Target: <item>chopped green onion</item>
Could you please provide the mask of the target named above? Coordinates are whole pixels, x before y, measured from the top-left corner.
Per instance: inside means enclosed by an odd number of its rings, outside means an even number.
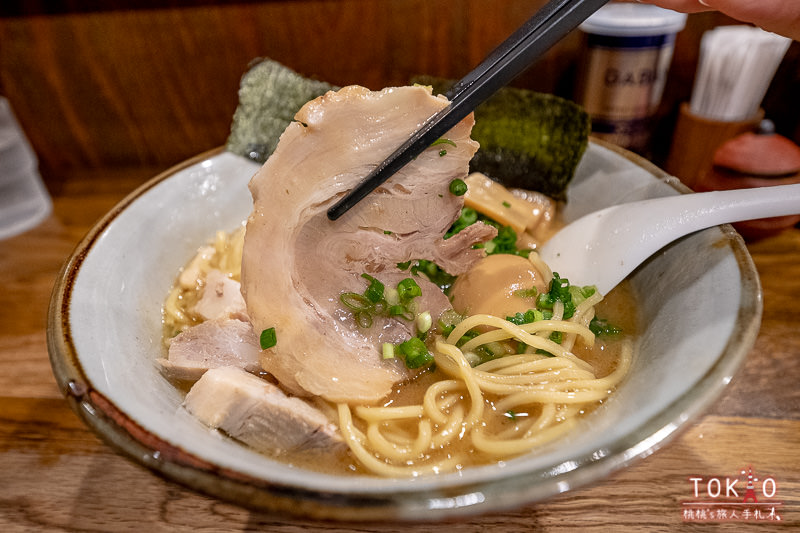
[[[395,358],[394,348],[395,350],[394,344],[388,343],[383,343],[382,348],[382,353],[383,359],[391,359]]]
[[[340,299],[341,303],[350,309],[357,312],[366,311],[372,307],[368,298],[361,294],[350,292],[340,294]]]
[[[443,292],[447,292],[455,281],[455,276],[449,274],[443,270],[435,263],[429,260],[421,259],[414,261],[409,261],[402,263],[398,263],[397,267],[402,270],[407,270],[410,266],[410,273],[413,275],[424,274],[430,281],[438,286]]]
[[[537,309],[530,309],[523,313],[517,313],[513,316],[507,316],[506,320],[517,325],[522,325],[531,323],[542,320],[549,320],[552,316],[552,312],[548,311],[544,311]]]
[[[493,341],[483,345],[478,348],[484,350],[489,359],[492,359],[501,356],[506,355],[508,351],[503,343],[497,341]]]
[[[479,216],[476,210],[468,207],[463,207],[460,212],[459,218],[454,222],[444,237],[446,239],[454,235],[462,230],[478,221]]]
[[[609,323],[607,320],[595,317],[590,321],[589,328],[596,336],[600,336],[605,335],[612,336],[620,334],[622,330],[620,328]]]
[[[453,141],[449,139],[445,138],[439,138],[430,145],[430,146],[434,146],[442,144],[448,144],[454,147],[457,147],[457,144]]]
[[[482,363],[480,356],[474,352],[464,352],[464,356],[467,360],[471,367],[474,367]]]
[[[443,149],[439,151],[439,156],[441,157],[445,157],[443,156],[447,155],[447,150],[445,149]]]
[[[595,286],[584,286],[582,287],[569,285],[569,291],[572,296],[572,300],[576,307],[586,299],[594,295],[597,290]]]
[[[364,295],[370,302],[374,303],[378,302],[382,300],[384,296],[384,285],[379,281],[375,278],[365,273],[361,275],[371,283],[370,284],[365,291]]]
[[[409,322],[414,320],[417,314],[417,303],[413,300],[422,294],[421,289],[413,278],[405,278],[394,288],[386,289],[384,284],[369,274],[364,273],[360,275],[370,283],[363,294],[351,292],[340,293],[340,301],[347,308],[353,312],[354,318],[359,327],[367,328],[371,327],[375,316],[394,317],[401,317]],[[438,268],[433,264],[433,268]]]
[[[424,312],[419,314],[416,319],[417,328],[418,332],[422,333],[426,333],[430,329],[432,325],[432,319],[431,315],[429,311]]]
[[[365,311],[359,311],[355,313],[355,319],[358,326],[366,329],[372,326],[373,320],[372,316],[369,312]]]
[[[456,346],[461,346],[470,340],[476,337],[481,333],[475,330],[469,330],[456,342]]]
[[[504,207],[509,208],[511,207],[511,204],[509,202],[505,201],[503,201],[502,204]]]
[[[438,319],[438,327],[444,337],[448,337],[457,324],[464,320],[464,316],[461,315],[453,309],[450,309],[443,312]]]
[[[390,316],[403,316],[408,310],[401,304],[396,305],[392,305],[388,307],[387,311]]]
[[[419,368],[433,361],[433,356],[428,350],[424,342],[417,337],[413,337],[408,340],[398,345],[397,350],[403,357],[408,368],[413,369]]]
[[[275,328],[271,327],[262,331],[260,335],[260,346],[262,350],[265,350],[275,346],[277,343],[277,338]]]
[[[401,303],[402,302],[406,302],[417,296],[421,296],[421,289],[413,278],[405,278],[398,284],[397,288]]]
[[[538,290],[534,285],[530,288],[526,289],[519,289],[513,292],[513,295],[522,298],[536,298],[538,295]]]
[[[516,413],[512,410],[509,409],[509,410],[505,412],[505,416],[511,420],[514,421],[516,421]]]
[[[506,320],[517,325],[522,325],[531,323],[542,320],[549,320],[552,316],[552,312],[547,310],[530,309],[524,313],[517,313],[513,316],[507,316]],[[517,349],[517,353],[520,354],[525,353],[528,345],[522,342],[518,342]]]
[[[467,184],[461,179],[456,178],[451,181],[449,185],[449,192],[456,196],[462,196],[467,193],[468,188]]]
[[[500,253],[514,254],[518,252],[516,244],[517,242],[517,233],[509,226],[502,226],[498,231],[498,235],[490,242],[495,243],[491,253],[499,254]]]
[[[553,272],[553,277],[550,284],[549,292],[540,294],[537,300],[537,307],[544,309],[553,309],[553,304],[557,301],[563,302],[564,308],[563,318],[567,319],[573,316],[576,307],[569,289],[570,285],[568,279],[562,279],[557,272]]]
[[[396,305],[400,303],[399,293],[396,288],[389,288],[385,290],[384,296],[387,304],[390,306]]]

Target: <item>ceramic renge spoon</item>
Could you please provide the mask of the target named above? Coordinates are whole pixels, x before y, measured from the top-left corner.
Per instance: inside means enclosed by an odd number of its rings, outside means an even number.
[[[800,184],[793,184],[758,188],[692,193],[650,199],[612,206],[586,215],[570,223],[559,231],[539,249],[540,255],[552,270],[576,285],[595,285],[602,294],[606,294],[625,278],[640,264],[670,242],[696,231],[722,224],[768,217],[800,214]]]

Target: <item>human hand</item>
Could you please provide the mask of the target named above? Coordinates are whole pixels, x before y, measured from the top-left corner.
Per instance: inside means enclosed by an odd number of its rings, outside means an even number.
[[[654,4],[667,9],[688,13],[716,10],[740,21],[752,23],[766,30],[800,41],[800,1],[796,0],[638,0],[642,3]]]

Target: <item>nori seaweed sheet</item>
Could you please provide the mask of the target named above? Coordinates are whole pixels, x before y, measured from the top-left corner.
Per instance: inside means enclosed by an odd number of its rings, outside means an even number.
[[[470,170],[479,171],[507,186],[539,191],[557,200],[565,200],[565,191],[587,146],[591,123],[589,115],[577,104],[556,96],[532,91],[506,87],[475,109],[476,123],[471,136],[480,143],[480,148],[470,163]],[[261,59],[250,67],[240,80],[239,103],[234,113],[230,135],[225,146],[228,151],[262,163],[272,154],[282,133],[305,103],[337,87],[322,81],[310,79],[273,60]],[[419,75],[412,82],[433,87],[434,94],[445,92],[454,82],[440,78]]]
[[[475,124],[471,137],[480,143],[480,148],[470,163],[470,170],[480,172],[509,187],[518,187],[543,193],[557,200],[565,200],[565,191],[586,148],[591,127],[591,118],[582,107],[573,102],[554,95],[509,87],[505,87],[475,109]],[[435,93],[444,93],[455,82],[427,76],[418,76],[411,81],[419,84],[432,86]]]
[[[230,135],[226,144],[226,150],[263,164],[276,148],[280,136],[293,119],[298,110],[307,102],[337,87],[328,83],[307,78],[279,63],[269,59],[261,59],[250,67],[241,79],[239,91],[239,102],[233,117]]]

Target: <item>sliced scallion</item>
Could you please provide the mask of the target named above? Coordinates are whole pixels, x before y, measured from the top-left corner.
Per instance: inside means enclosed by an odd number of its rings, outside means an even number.
[[[385,291],[384,295],[386,302],[389,306],[398,305],[400,302],[399,293],[396,288],[389,288]]]
[[[275,346],[277,343],[277,338],[275,328],[271,327],[266,329],[261,332],[260,337],[260,346],[262,350],[265,350]]]
[[[433,142],[430,146],[434,146],[442,144],[448,144],[454,147],[457,147],[457,144],[453,141],[449,139],[442,137]]]
[[[356,312],[365,311],[371,308],[371,304],[368,298],[364,295],[352,292],[348,292],[340,294],[340,300],[343,305]]]
[[[397,288],[401,303],[402,302],[408,301],[416,297],[421,295],[421,289],[413,278],[405,278],[398,284]]]
[[[428,364],[433,361],[433,355],[428,351],[427,347],[423,341],[417,337],[413,337],[408,340],[400,344],[396,347],[398,352],[402,355],[408,368],[413,369],[419,368]]]
[[[372,326],[373,321],[373,317],[369,312],[365,311],[359,311],[355,313],[355,319],[358,326],[366,329]]]
[[[371,282],[365,291],[364,290],[364,295],[370,302],[374,303],[378,302],[382,300],[384,296],[384,285],[380,281],[373,277],[365,273],[361,276]]]
[[[432,324],[432,319],[431,315],[429,311],[424,312],[419,314],[416,319],[417,331],[420,333],[425,333],[431,328]]]
[[[393,344],[389,343],[383,343],[382,348],[382,353],[383,359],[391,359],[395,358],[395,348]]]
[[[468,187],[464,180],[456,178],[451,181],[449,185],[449,189],[450,193],[456,196],[462,196],[467,193]]]

